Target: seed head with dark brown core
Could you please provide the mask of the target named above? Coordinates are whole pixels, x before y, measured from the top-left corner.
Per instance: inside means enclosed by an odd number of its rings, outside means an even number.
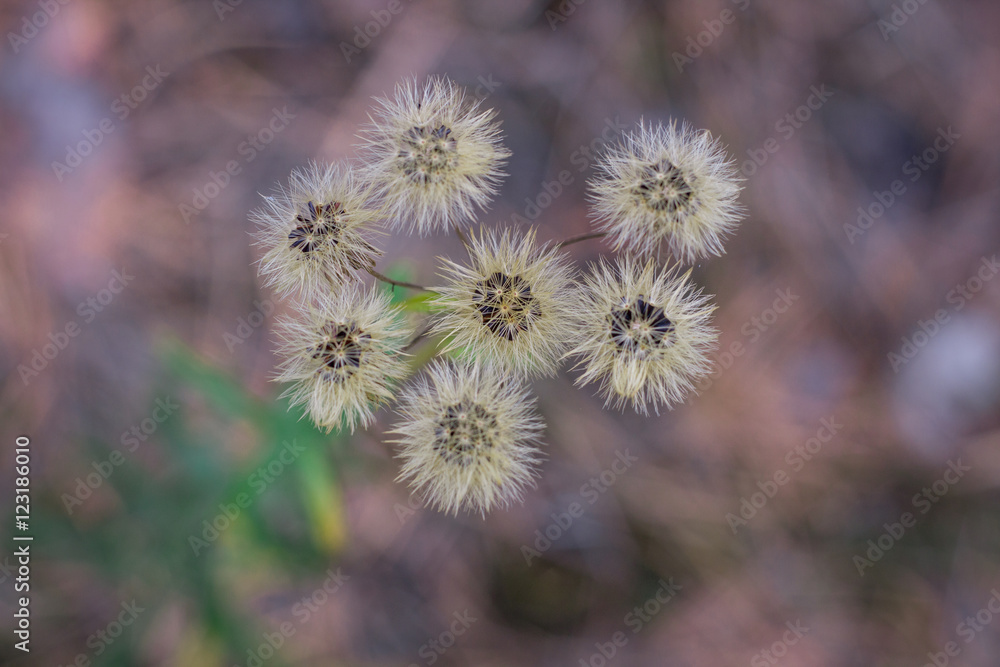
[[[334,245],[339,244],[339,235],[344,216],[346,212],[340,202],[334,202],[317,206],[313,201],[308,201],[308,212],[296,216],[295,221],[298,226],[287,236],[291,242],[291,248],[300,250],[307,255],[328,242]]]
[[[313,359],[322,360],[322,367],[317,371],[325,380],[337,383],[347,381],[357,370],[361,364],[372,337],[353,323],[341,324],[329,323],[324,327],[322,342],[316,347],[309,350]]]
[[[662,308],[653,305],[646,301],[642,294],[635,299],[623,302],[622,307],[612,310],[608,317],[612,341],[623,352],[633,354],[642,358],[655,349],[669,346],[673,343],[674,325]]]
[[[473,297],[473,302],[482,319],[483,324],[495,335],[511,341],[520,333],[528,330],[534,320],[542,314],[531,292],[531,287],[520,275],[510,276],[497,272],[477,284]]]
[[[681,170],[669,161],[664,159],[643,169],[639,183],[631,191],[647,206],[657,212],[667,211],[671,215],[683,214],[696,203],[693,199],[693,189]]]
[[[444,173],[457,167],[458,160],[456,139],[451,136],[452,130],[443,124],[433,129],[426,127],[413,127],[403,135],[400,148],[397,154],[397,163],[400,171],[416,183],[425,184],[436,181]]]
[[[498,427],[496,415],[477,403],[460,402],[449,406],[443,410],[435,428],[434,450],[448,463],[466,467],[475,460],[477,454],[481,454],[485,461],[490,462],[490,455],[487,450],[493,449],[493,440]]]

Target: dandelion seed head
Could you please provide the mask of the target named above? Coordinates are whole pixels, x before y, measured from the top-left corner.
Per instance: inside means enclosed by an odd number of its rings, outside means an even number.
[[[674,121],[667,126],[640,124],[637,129],[625,135],[622,142],[609,148],[596,164],[597,174],[589,183],[592,211],[599,229],[608,233],[616,250],[623,249],[639,255],[657,255],[664,242],[677,260],[689,263],[709,255],[722,255],[724,239],[735,230],[743,214],[737,200],[741,187],[735,165],[718,141],[706,131],[697,132],[685,124],[679,127]]]
[[[435,361],[418,380],[402,392],[400,403],[401,420],[394,429],[402,463],[399,479],[408,481],[413,489],[422,495],[426,503],[444,512],[455,513],[464,508],[484,514],[497,506],[506,506],[521,499],[524,489],[533,485],[541,455],[537,447],[544,425],[533,411],[534,400],[520,382],[505,376],[492,366]]]
[[[277,195],[264,197],[265,206],[251,212],[251,220],[257,224],[256,239],[264,253],[258,264],[258,270],[265,283],[284,295],[296,292],[307,298],[320,294],[350,279],[352,272],[373,265],[380,252],[365,239],[365,232],[374,229],[379,219],[378,213],[367,205],[368,192],[354,170],[348,167],[313,163],[307,169],[292,171],[287,188],[281,189]]]
[[[281,342],[278,355],[283,358],[276,380],[293,383],[284,395],[290,396],[292,405],[303,405],[317,427],[327,430],[346,427],[353,431],[357,425],[367,426],[373,418],[375,409],[393,398],[393,388],[406,374],[401,350],[410,334],[397,309],[391,308],[388,295],[374,290],[363,294],[355,283],[306,307],[302,317],[279,321],[278,332]]]
[[[502,146],[500,130],[493,110],[481,110],[479,101],[469,100],[463,90],[447,79],[432,77],[422,86],[415,81],[409,81],[397,86],[394,98],[376,100],[379,106],[363,134],[367,176],[374,185],[393,227],[422,235],[464,227],[472,220],[477,210],[485,208],[496,194],[503,174],[502,166],[510,152]]]
[[[572,270],[567,258],[556,249],[536,244],[534,230],[522,234],[506,230],[471,235],[469,247],[470,260],[467,266],[445,260],[443,274],[447,282],[433,303],[443,310],[434,331],[447,337],[446,351],[459,350],[471,357],[488,361],[507,371],[523,375],[550,375],[555,373],[570,336],[569,332],[576,301],[576,291],[572,282]]]
[[[668,408],[681,402],[697,381],[706,376],[711,368],[708,353],[714,348],[718,334],[709,324],[714,306],[689,281],[690,272],[680,276],[675,269],[657,269],[652,261],[641,263],[627,258],[615,265],[602,261],[585,277],[573,348],[569,354],[579,358],[577,366],[583,369],[576,384],[599,383],[606,403],[619,409],[626,404],[646,415],[651,407],[657,414],[661,405]]]

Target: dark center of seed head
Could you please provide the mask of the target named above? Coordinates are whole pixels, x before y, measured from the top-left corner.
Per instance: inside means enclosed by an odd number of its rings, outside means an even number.
[[[528,330],[532,324],[541,314],[537,301],[532,294],[530,284],[520,276],[510,276],[496,272],[478,283],[473,293],[473,302],[482,319],[482,323],[496,336],[512,341],[519,334]]]
[[[621,307],[613,309],[608,317],[612,341],[621,351],[644,355],[655,349],[670,346],[674,342],[675,326],[662,309],[647,302],[640,294],[636,299],[624,302]]]
[[[676,215],[684,211],[691,205],[694,193],[690,184],[680,169],[667,160],[662,160],[656,163],[648,165],[641,170],[638,184],[631,190],[645,205],[657,212],[666,212],[671,215]]]
[[[346,212],[340,202],[316,205],[313,201],[309,201],[305,212],[297,215],[295,219],[296,228],[288,235],[291,248],[299,250],[305,254],[312,253],[328,242],[334,245],[339,243],[339,234]]]
[[[325,380],[338,383],[345,381],[355,374],[360,367],[371,336],[354,323],[338,324],[329,322],[322,330],[320,343],[308,350],[314,360],[320,361],[321,365],[318,371]]]
[[[474,461],[475,457],[480,455],[488,461],[491,455],[489,451],[493,446],[493,440],[497,427],[496,416],[477,403],[465,401],[445,407],[435,427],[433,449],[447,462],[465,467]]]
[[[458,161],[456,140],[452,135],[452,130],[443,124],[436,127],[420,126],[409,129],[403,135],[397,157],[397,163],[400,171],[416,183],[425,184],[435,181],[443,174],[456,169]]]

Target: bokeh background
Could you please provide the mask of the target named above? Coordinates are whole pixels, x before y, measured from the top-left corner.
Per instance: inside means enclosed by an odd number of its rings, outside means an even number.
[[[686,1],[331,1],[3,2],[0,66],[0,332],[3,541],[0,663],[15,665],[836,665],[997,665],[1000,657],[1000,284],[994,259],[1000,245],[1000,6],[988,0]],[[498,111],[512,159],[501,194],[480,220],[486,226],[537,224],[541,238],[555,240],[589,231],[585,193],[595,150],[640,119],[687,121],[720,137],[742,167],[747,218],[722,257],[696,264],[693,278],[717,299],[718,371],[684,405],[656,417],[604,410],[590,388],[574,389],[572,369],[533,385],[547,428],[543,476],[521,505],[485,518],[428,512],[393,480],[399,467],[383,437],[392,413],[353,437],[321,434],[276,396],[272,324],[291,308],[258,285],[247,213],[293,169],[314,159],[349,160],[372,101],[403,79],[445,73]],[[13,446],[23,433],[32,439],[31,654],[14,650]],[[436,256],[463,257],[455,237],[409,238],[387,237],[383,268],[397,277],[434,284]],[[581,267],[611,250],[599,240],[570,247]]]

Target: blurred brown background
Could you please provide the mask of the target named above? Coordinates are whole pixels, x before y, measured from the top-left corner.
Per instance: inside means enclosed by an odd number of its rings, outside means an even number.
[[[336,1],[4,2],[0,87],[0,341],[3,491],[0,507],[12,508],[14,436],[32,437],[32,652],[13,648],[14,577],[9,558],[0,573],[4,664],[242,665],[1000,665],[1000,282],[995,258],[1000,245],[1000,6],[987,0],[686,1]],[[574,389],[572,371],[534,385],[547,426],[544,476],[522,506],[482,519],[411,509],[391,451],[380,442],[392,413],[352,439],[317,436],[276,402],[270,325],[289,308],[257,285],[247,212],[295,167],[314,159],[349,159],[374,95],[385,95],[401,78],[444,73],[498,110],[512,158],[501,195],[480,221],[486,225],[536,223],[542,238],[556,240],[589,230],[584,189],[596,149],[638,120],[683,119],[720,137],[743,167],[747,218],[722,257],[696,265],[694,278],[718,299],[719,371],[685,405],[655,418],[603,410],[590,388]],[[463,256],[455,237],[392,237],[384,241],[385,264],[420,282],[435,282],[435,255]],[[293,428],[312,445],[257,496],[254,471],[272,461]],[[213,541],[203,529],[242,493],[254,502]],[[592,240],[571,247],[581,265],[611,250]],[[13,509],[3,514],[5,556],[13,529]]]

